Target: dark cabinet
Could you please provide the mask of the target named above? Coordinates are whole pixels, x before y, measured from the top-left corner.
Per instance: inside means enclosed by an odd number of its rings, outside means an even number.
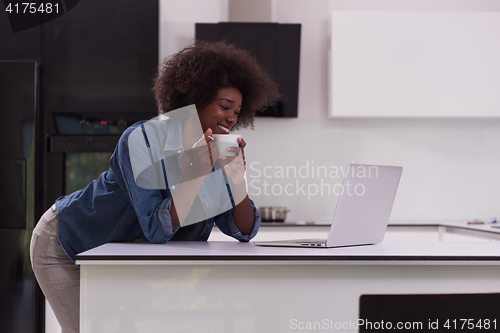
[[[158,0],[137,1],[123,0],[96,1],[80,1],[77,6],[58,19],[49,22],[41,26],[42,32],[41,52],[45,74],[45,108],[47,112],[91,112],[95,113],[118,112],[157,112],[152,90],[152,79],[157,71],[158,59]]]

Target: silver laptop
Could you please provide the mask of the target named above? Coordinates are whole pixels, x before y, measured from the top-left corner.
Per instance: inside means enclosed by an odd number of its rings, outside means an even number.
[[[349,164],[345,174],[329,234],[328,239],[310,239],[279,241],[258,241],[253,244],[262,246],[295,247],[321,247],[325,248],[374,244],[382,242],[384,237],[396,194],[402,172],[402,167],[358,164]]]

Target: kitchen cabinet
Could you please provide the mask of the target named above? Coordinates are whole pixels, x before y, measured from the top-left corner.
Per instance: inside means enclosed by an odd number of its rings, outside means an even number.
[[[500,63],[500,43],[496,32],[500,30],[500,11],[333,11],[331,22],[331,41],[329,79],[330,117],[386,117],[413,118],[417,117],[438,118],[448,117],[467,118],[473,117],[488,118],[500,116]]]
[[[383,243],[378,245],[324,249],[279,248],[259,247],[249,243],[219,242],[171,242],[166,244],[110,243],[77,255],[77,262],[81,267],[81,332],[193,332],[291,332],[297,329],[294,324],[327,320],[334,323],[357,322],[361,295],[442,294],[467,294],[498,293],[500,289],[497,282],[500,271],[500,253],[495,242],[413,242]],[[358,326],[343,327],[342,332],[358,332]]]

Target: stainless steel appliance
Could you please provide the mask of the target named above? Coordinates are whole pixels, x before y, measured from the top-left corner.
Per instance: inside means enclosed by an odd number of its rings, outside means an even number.
[[[290,211],[291,210],[286,209],[286,207],[259,207],[259,211],[261,215],[262,222],[284,222],[286,218],[286,213]]]

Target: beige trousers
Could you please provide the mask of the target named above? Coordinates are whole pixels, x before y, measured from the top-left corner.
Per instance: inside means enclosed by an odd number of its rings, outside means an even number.
[[[57,225],[57,217],[54,206],[43,215],[33,231],[31,242],[30,252],[32,267],[39,285],[54,312],[57,319],[62,328],[62,333],[79,333],[80,269],[66,254],[58,238]]]

